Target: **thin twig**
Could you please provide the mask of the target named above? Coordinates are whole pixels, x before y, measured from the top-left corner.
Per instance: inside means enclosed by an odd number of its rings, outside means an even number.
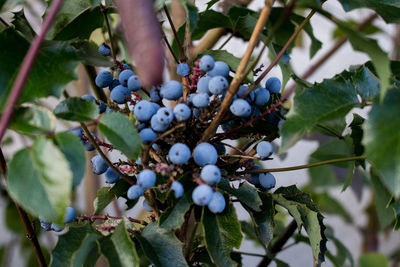
[[[110,219],[121,220],[123,219],[123,217],[117,216],[112,216],[108,214],[104,215],[99,215],[83,216],[79,216],[75,218],[75,221],[79,222],[84,221],[88,221],[92,222],[96,220],[106,220]],[[132,222],[144,225],[145,225],[149,224],[147,222],[142,220],[136,219],[129,217],[127,217],[128,220]]]
[[[344,158],[334,159],[323,161],[308,164],[289,167],[279,168],[263,169],[245,170],[247,171],[238,172],[237,174],[257,173],[276,172],[281,172],[290,171],[308,168],[316,167],[318,166],[331,164],[343,162],[361,160],[365,159],[365,156],[353,156],[355,157],[350,157]]]
[[[123,173],[117,168],[116,168],[108,158],[103,152],[86,126],[84,122],[80,123],[81,127],[84,131],[86,133],[87,137],[96,150],[106,163],[115,173],[119,174],[120,177],[129,183],[129,184],[133,185],[137,184],[131,179],[134,178]]]
[[[232,32],[230,36],[225,40],[223,44],[221,44],[221,45],[218,49],[218,50],[222,50],[225,45],[234,37],[235,32]]]
[[[235,75],[230,85],[226,95],[222,103],[219,111],[214,119],[209,126],[205,131],[200,141],[198,142],[205,142],[213,135],[223,119],[229,108],[229,106],[238,90],[241,83],[245,78],[244,73],[250,59],[252,53],[259,41],[259,37],[261,33],[264,28],[270,13],[274,0],[267,0],[262,10],[252,34],[249,41],[249,44],[243,57],[241,60]]]
[[[179,61],[172,48],[164,32],[162,33],[164,41],[167,46],[167,47],[169,50],[174,59],[177,64],[179,63]]]
[[[47,266],[44,256],[37,238],[35,230],[33,229],[32,224],[27,214],[23,208],[17,203],[13,200],[12,200],[14,203],[16,207],[27,234],[27,236],[26,236],[31,242],[34,249],[37,260],[40,266],[44,267]],[[0,147],[0,170],[4,178],[5,180],[7,176],[7,166],[2,149]]]
[[[272,69],[277,63],[291,44],[295,39],[300,32],[309,21],[311,18],[316,12],[316,10],[312,10],[309,15],[305,18],[288,40],[278,54],[270,64],[264,71],[257,79],[247,90],[241,97],[244,98],[253,90]]]
[[[249,256],[260,257],[265,257],[266,255],[254,253],[246,252],[238,251],[234,251],[234,253],[236,253]]]
[[[165,4],[163,8],[168,20],[170,25],[173,32],[173,34],[177,43],[178,48],[180,57],[180,62],[185,62],[186,60],[185,52],[178,35],[172,20],[169,13],[168,9],[166,5]]]
[[[8,125],[13,114],[14,109],[23,90],[26,81],[30,73],[38,53],[45,37],[56,15],[61,7],[63,0],[57,0],[53,1],[45,18],[39,35],[34,38],[28,51],[21,65],[21,69],[19,71],[12,88],[1,117],[0,120],[0,143],[3,138]]]
[[[108,32],[110,44],[111,46],[112,57],[115,63],[117,63],[116,54],[116,50],[114,46],[114,42],[113,41],[111,28],[107,14],[107,10],[101,3],[100,5],[100,9],[103,14],[105,22],[106,22],[106,27]]]

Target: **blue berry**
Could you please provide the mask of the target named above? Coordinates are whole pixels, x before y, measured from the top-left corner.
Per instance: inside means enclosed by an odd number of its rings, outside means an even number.
[[[215,76],[210,80],[209,85],[209,90],[211,94],[217,95],[221,94],[228,88],[229,84],[226,78],[222,76]]]
[[[64,226],[59,226],[55,224],[51,224],[51,229],[56,232],[60,232],[64,230]]]
[[[161,149],[161,147],[156,143],[155,142],[152,146],[152,148],[156,151],[160,151]]]
[[[211,185],[213,185],[219,183],[221,179],[221,174],[220,170],[217,166],[209,164],[209,165],[204,166],[200,174],[202,180],[207,183]]]
[[[199,109],[195,108],[194,108],[192,112],[195,119],[196,118],[197,119],[198,118],[200,113]]]
[[[113,81],[113,75],[108,71],[101,71],[97,76],[95,80],[95,83],[98,87],[103,88],[109,86]]]
[[[139,122],[137,126],[137,130],[140,131],[144,129],[145,127],[146,129],[146,124],[141,122]]]
[[[109,85],[109,91],[111,92],[116,86],[120,85],[120,83],[118,79],[113,79],[112,83]]]
[[[200,93],[205,93],[210,94],[209,87],[209,83],[212,78],[209,76],[205,76],[201,78],[200,78],[197,84],[197,92]]]
[[[167,82],[162,85],[160,92],[161,97],[166,99],[169,100],[178,100],[183,94],[182,84],[176,81],[172,80]]]
[[[268,102],[270,98],[270,92],[265,88],[258,88],[255,92],[255,104],[258,106],[265,106]]]
[[[142,100],[136,104],[134,108],[134,114],[137,118],[139,121],[144,122],[149,121],[156,111],[155,108],[152,103],[146,100]]]
[[[280,60],[285,64],[288,64],[291,58],[287,51],[285,51]]]
[[[191,153],[190,149],[186,144],[180,143],[175,143],[170,149],[168,155],[169,160],[173,163],[176,164],[185,164],[190,158]]]
[[[93,96],[89,94],[84,94],[86,95],[81,96],[82,99],[91,101],[96,102],[96,98]]]
[[[206,72],[212,70],[214,68],[215,62],[212,56],[208,55],[204,55],[200,60],[199,65],[199,67],[201,70]]]
[[[107,106],[101,101],[99,101],[99,113],[101,114],[105,112],[106,112],[107,108]]]
[[[184,191],[184,187],[183,186],[180,182],[176,181],[174,181],[171,185],[171,190],[174,192],[175,198],[179,198],[183,196]]]
[[[105,177],[106,183],[113,184],[117,182],[120,178],[119,174],[115,172],[110,168],[108,168],[105,173]]]
[[[174,114],[173,110],[167,107],[163,107],[157,110],[156,117],[162,125],[163,124],[168,124],[168,125],[172,122],[174,118]]]
[[[224,62],[220,61],[216,61],[213,68],[209,71],[208,70],[207,74],[212,77],[217,76],[221,76],[228,77],[229,73],[229,65]]]
[[[272,93],[276,94],[280,92],[281,88],[281,81],[276,77],[271,77],[266,81],[265,88],[267,89]]]
[[[98,175],[102,174],[107,171],[108,167],[108,166],[101,156],[99,155],[95,155],[97,156],[92,157],[91,161],[92,165],[92,169],[93,173],[97,174]]]
[[[40,225],[42,229],[46,231],[50,231],[51,229],[51,223],[40,217],[39,216]]]
[[[200,108],[204,108],[208,106],[210,101],[209,96],[207,93],[199,93],[195,95],[194,95],[192,99],[192,102],[195,107]]]
[[[142,162],[140,157],[139,156],[135,162],[136,164],[141,165],[142,165]]]
[[[152,142],[153,140],[157,138],[157,134],[150,128],[146,128],[142,130],[141,130],[139,134],[143,144],[148,144]]]
[[[134,75],[132,75],[128,80],[127,86],[129,90],[137,92],[135,91],[138,91],[141,87],[141,82],[138,76]]]
[[[139,198],[140,196],[144,194],[144,192],[143,188],[138,185],[134,185],[130,187],[127,192],[127,198],[132,200],[135,199]]]
[[[273,147],[271,143],[267,141],[263,141],[259,143],[258,144],[256,148],[257,153],[260,157],[264,158],[270,156],[273,152]]]
[[[217,192],[214,192],[210,201],[208,204],[208,207],[211,212],[215,214],[216,213],[220,213],[225,209],[226,203],[224,197],[221,193]]]
[[[137,177],[137,184],[145,190],[150,188],[154,186],[156,181],[156,175],[152,170],[146,169],[140,172]]]
[[[131,68],[128,64],[124,63],[123,66],[124,69],[127,69],[131,70]]]
[[[126,87],[127,87],[128,79],[132,76],[134,75],[133,71],[129,69],[126,69],[122,71],[119,75],[119,80],[121,84],[122,85]]]
[[[191,112],[191,111],[188,105],[184,104],[185,103],[181,103],[177,105],[176,105],[173,110],[175,118],[179,121],[185,121],[190,118]]]
[[[208,164],[215,164],[217,161],[218,155],[216,150],[215,147],[208,143],[203,142],[203,143],[198,144],[195,148],[193,152],[193,157],[196,164],[200,166],[204,166]]]
[[[159,132],[163,132],[168,129],[169,125],[170,124],[162,124],[157,117],[157,115],[154,115],[151,119],[151,127],[154,131]]]
[[[81,128],[72,128],[74,129],[70,129],[69,132],[74,135],[81,139],[82,139],[83,135],[83,129]]]
[[[81,140],[86,151],[91,151],[95,150],[95,148],[92,144],[88,138],[84,139],[81,139]],[[91,134],[96,141],[97,137],[95,134],[91,133]]]
[[[142,203],[143,208],[147,211],[150,212],[152,212],[153,211],[149,204],[147,202],[145,198]]]
[[[242,99],[238,99],[234,100],[230,107],[231,112],[235,115],[239,117],[248,117],[251,113],[252,110],[250,105],[246,100]]]
[[[77,216],[77,214],[74,208],[70,207],[67,207],[66,212],[64,216],[64,223],[70,223],[74,221]]]
[[[188,76],[190,72],[190,68],[188,64],[184,63],[179,63],[177,66],[176,73],[179,75],[185,77],[183,76]]]
[[[111,48],[106,44],[104,43],[100,45],[98,49],[98,51],[101,55],[106,56],[111,56]]]
[[[259,177],[260,173],[251,173],[251,178],[247,181],[254,185],[259,185]],[[255,164],[253,169],[262,169],[262,166],[258,165],[259,164]]]
[[[161,99],[161,98],[158,91],[155,87],[152,87],[150,91],[150,95],[151,101],[155,102],[159,102]]]
[[[276,180],[274,176],[270,173],[261,173],[259,176],[259,182],[264,189],[269,190],[275,187],[276,183]]]
[[[193,190],[192,195],[193,202],[197,205],[202,206],[208,205],[208,204],[211,200],[213,196],[213,192],[212,188],[208,185],[204,184],[200,185],[199,185]]]
[[[113,101],[119,104],[124,104],[126,101],[126,97],[130,95],[130,93],[129,89],[124,86],[120,85],[118,85],[111,91],[110,98]]]

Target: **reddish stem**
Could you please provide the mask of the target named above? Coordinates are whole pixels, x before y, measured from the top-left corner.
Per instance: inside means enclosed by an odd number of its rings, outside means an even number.
[[[20,71],[19,71],[8,98],[3,112],[0,121],[0,141],[3,139],[5,132],[13,114],[14,108],[17,103],[20,96],[23,90],[26,81],[30,73],[38,53],[45,37],[56,15],[61,7],[63,0],[55,0],[51,5],[48,13],[45,18],[39,35],[34,38],[30,47],[22,63]]]
[[[75,218],[75,221],[79,222],[84,221],[90,221],[92,222],[96,220],[105,220],[109,219],[122,220],[123,218],[124,217],[112,216],[107,214],[105,215],[100,215],[84,216],[80,216]],[[144,225],[147,225],[147,222],[129,217],[127,217],[128,220],[132,222]]]

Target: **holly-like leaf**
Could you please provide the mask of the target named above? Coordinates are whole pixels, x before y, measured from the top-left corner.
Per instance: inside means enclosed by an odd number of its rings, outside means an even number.
[[[398,198],[400,195],[400,152],[399,148],[400,144],[400,107],[398,103],[400,103],[400,88],[394,88],[389,90],[382,104],[376,103],[373,105],[368,117],[368,119],[364,124],[364,136],[362,142],[365,147],[365,151],[367,158],[382,176],[383,181],[389,191]]]
[[[178,228],[184,223],[185,219],[185,217],[184,217],[186,213],[189,209],[191,204],[190,199],[187,195],[184,195],[184,196],[177,200],[173,206],[169,208],[166,212],[161,215],[159,222],[160,227],[168,229],[174,229]]]
[[[294,186],[282,187],[276,190],[272,196],[275,202],[288,210],[289,212],[294,218],[299,227],[303,226],[308,235],[314,258],[315,263],[323,262],[325,257],[324,257],[326,250],[326,244],[327,240],[324,231],[325,231],[325,227],[323,223],[323,217],[319,211],[317,205],[313,203],[309,195],[299,190]]]
[[[282,140],[281,151],[283,152],[296,143],[311,128],[318,123],[342,117],[346,115],[351,109],[359,104],[356,91],[351,82],[339,75],[331,79],[325,80],[321,83],[309,84],[297,79],[296,93],[294,98],[293,105],[288,114],[286,122],[282,125],[281,132]]]
[[[311,197],[314,202],[317,203],[321,212],[330,214],[339,215],[344,221],[348,223],[352,223],[352,217],[339,201],[335,198],[331,196],[326,192],[322,192],[324,193],[311,193]]]
[[[230,202],[226,207],[224,212],[217,215],[212,213],[206,208],[203,209],[202,222],[204,229],[206,245],[207,249],[212,260],[217,266],[236,266],[230,256],[233,248],[239,248],[243,237],[241,233],[241,227],[239,222],[233,205]]]
[[[121,114],[116,112],[104,114],[101,119],[99,124],[99,128],[104,135],[112,144],[115,148],[119,150],[124,154],[130,159],[136,159],[140,153],[141,147],[141,140],[137,130],[127,116]]]
[[[45,108],[36,106],[32,106],[30,107],[21,107],[15,112],[12,120],[9,127],[10,128],[24,134],[29,134],[33,135],[38,134],[47,134],[55,130],[56,124],[56,119],[52,112]]]
[[[41,97],[54,96],[59,97],[68,83],[72,80],[76,79],[75,69],[79,63],[76,50],[66,43],[62,42],[45,42],[36,59],[31,72],[27,79],[19,103],[31,101]],[[9,28],[0,33],[0,42],[2,46],[0,53],[0,111],[4,107],[6,100],[15,79],[21,63],[29,47],[29,42],[13,29]]]
[[[229,180],[223,177],[217,187],[228,193],[236,197],[243,203],[255,211],[261,211],[260,207],[262,204],[262,202],[259,196],[256,188],[252,186],[247,183],[241,183],[237,189],[233,188],[229,183]]]
[[[111,258],[109,254],[104,254],[107,258],[110,265],[114,265],[114,262],[119,262],[123,266],[130,267],[128,266],[134,267],[138,267],[140,260],[137,254],[135,246],[129,235],[127,230],[130,223],[125,217],[117,227],[111,236],[110,240],[112,241],[114,249],[116,253]]]
[[[100,234],[96,233],[90,225],[91,224],[86,224],[83,226],[70,226],[69,231],[65,234],[60,236],[57,243],[55,247],[51,253],[51,259],[50,266],[55,267],[62,267],[83,266],[87,258],[90,257],[90,254],[94,253],[98,250],[97,241],[101,238]]]
[[[164,228],[159,227],[156,223],[151,223],[144,227],[141,235],[135,233],[135,236],[139,242],[146,256],[154,265],[158,267],[167,266],[176,266],[183,267],[188,265],[183,255],[182,248],[182,244],[177,238],[172,230],[168,230]]]
[[[56,144],[57,144],[67,160],[68,160],[70,168],[73,174],[72,187],[74,189],[79,185],[84,177],[86,169],[86,160],[85,151],[82,145],[80,140],[74,135],[68,132],[61,132],[56,134],[54,138]]]
[[[100,213],[114,200],[115,200],[122,195],[126,193],[130,186],[127,182],[121,179],[120,179],[111,187],[102,187],[99,191],[98,189],[96,200],[95,198],[94,203],[95,215],[101,214]]]
[[[367,0],[369,1],[361,0],[340,0],[340,4],[341,3],[345,11],[350,11],[357,8],[368,8],[372,9],[376,12],[388,23],[400,23],[400,1],[396,0]]]
[[[59,118],[66,120],[73,121],[77,121],[81,122],[90,121],[97,118],[99,114],[99,109],[97,105],[92,101],[84,99],[77,97],[72,97],[64,100],[58,104],[54,110],[54,114]]]
[[[260,192],[260,197],[262,200],[262,204],[261,208],[258,212],[247,209],[248,210],[254,224],[255,232],[259,241],[266,246],[267,246],[273,237],[274,225],[274,219],[275,211],[273,203],[273,199],[268,195]]]
[[[30,25],[24,14],[24,10],[22,9],[21,11],[14,13],[14,18],[13,16],[12,24],[14,25],[15,29],[16,30],[22,34],[26,40],[31,41],[34,37],[36,35],[34,31]]]
[[[8,191],[13,198],[25,209],[34,215],[43,217],[47,220],[62,225],[65,211],[70,201],[73,174],[70,169],[69,164],[63,153],[51,141],[44,138],[39,138],[34,143],[32,147],[21,150],[16,153],[10,163],[9,172],[7,181]]]

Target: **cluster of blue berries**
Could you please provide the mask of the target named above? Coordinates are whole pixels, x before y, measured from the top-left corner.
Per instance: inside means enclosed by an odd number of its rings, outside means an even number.
[[[215,61],[210,55],[204,55],[197,63],[193,69],[186,63],[179,63],[175,72],[189,82],[189,76],[192,81],[191,85],[172,80],[167,82],[160,86],[151,87],[149,91],[143,88],[139,78],[127,64],[120,64],[113,70],[100,72],[96,78],[96,85],[102,88],[108,87],[110,94],[110,103],[103,103],[88,94],[82,97],[98,104],[101,113],[115,110],[118,105],[124,104],[124,108],[128,108],[136,119],[136,124],[143,146],[142,156],[135,163],[131,163],[132,172],[136,177],[136,184],[131,186],[127,191],[127,199],[137,199],[143,195],[147,189],[166,188],[178,199],[184,196],[186,184],[180,181],[182,172],[187,171],[192,174],[193,182],[198,185],[187,187],[194,203],[199,206],[207,206],[212,213],[220,213],[224,211],[228,197],[223,195],[218,188],[222,175],[229,172],[220,156],[226,153],[224,143],[205,142],[197,144],[201,134],[207,127],[215,115],[229,88],[229,65],[222,61]],[[266,85],[248,93],[248,85],[241,85],[230,107],[230,120],[222,125],[222,129],[226,132],[237,124],[256,116],[272,104],[272,96],[279,94],[282,85],[278,78],[273,77],[267,80]],[[99,175],[104,173],[106,182],[112,185],[120,179],[121,174],[113,171],[106,163],[101,156],[97,155],[91,159],[93,172]],[[245,178],[252,184],[262,190],[269,190],[275,187],[275,177],[269,173],[255,173]],[[260,159],[267,159],[273,152],[273,145],[267,141],[260,141],[255,148]],[[74,133],[80,137],[87,150],[93,149],[86,144],[87,139],[80,129],[73,129]],[[111,56],[111,49],[105,43],[99,47],[99,52],[104,56]],[[248,160],[247,169],[262,169],[260,165],[254,164],[253,160]],[[151,149],[160,160],[156,161],[143,153],[148,153]],[[171,167],[166,173],[159,170],[160,163]],[[146,210],[151,211],[152,207],[145,200],[142,205]],[[174,131],[166,138],[162,138],[164,133],[170,129]],[[147,94],[148,98],[135,94],[140,90]],[[188,93],[184,95],[184,86],[188,86]],[[185,127],[176,127],[183,123]],[[141,158],[146,160],[143,165]]]
[[[51,231],[60,232],[64,229],[64,225],[62,226],[57,225],[53,223],[49,222],[44,219],[40,217],[39,219],[40,223],[42,229],[46,231]],[[74,208],[70,207],[67,207],[64,217],[64,224],[67,224],[73,222],[77,216],[77,214]]]

